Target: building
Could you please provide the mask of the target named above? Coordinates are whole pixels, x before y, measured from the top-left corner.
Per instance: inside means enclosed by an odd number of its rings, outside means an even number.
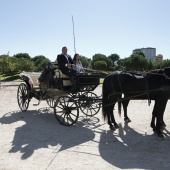
[[[155,57],[157,58],[154,60],[157,62],[162,62],[163,60],[163,55],[159,54]]]
[[[139,52],[143,52],[145,56],[148,60],[155,61],[156,55],[156,48],[148,47],[146,48],[141,48],[133,50],[133,54]]]

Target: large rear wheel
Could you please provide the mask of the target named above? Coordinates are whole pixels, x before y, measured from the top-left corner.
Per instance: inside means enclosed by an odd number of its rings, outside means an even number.
[[[18,88],[17,94],[17,98],[19,107],[22,111],[26,111],[28,108],[30,100],[29,95],[28,88],[26,84],[25,83],[21,83]]]
[[[66,126],[70,126],[76,123],[77,120],[79,116],[79,111],[78,107],[76,103],[73,99],[74,98],[72,98],[68,96],[62,96],[58,98],[55,105],[54,109],[54,113],[57,120],[62,124]]]

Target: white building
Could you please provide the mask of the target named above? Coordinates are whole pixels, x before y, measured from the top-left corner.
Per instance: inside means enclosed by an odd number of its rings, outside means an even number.
[[[148,47],[146,48],[142,48],[133,50],[133,54],[139,52],[143,52],[145,56],[148,60],[155,61],[156,53],[156,48]]]

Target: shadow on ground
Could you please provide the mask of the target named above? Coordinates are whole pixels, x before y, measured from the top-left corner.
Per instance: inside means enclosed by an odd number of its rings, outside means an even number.
[[[118,129],[118,133],[114,133],[113,131],[105,131],[101,133],[101,136],[99,146],[99,151],[101,156],[104,160],[117,167],[121,169],[137,168],[138,169],[159,169],[170,168],[170,141],[169,132],[167,133],[167,137],[164,139],[162,139],[153,134],[153,135],[140,134],[126,124],[125,124],[123,128],[121,124],[120,123],[120,128]]]
[[[42,148],[47,148],[50,146],[55,146],[59,145],[60,147],[57,151],[61,151],[75,146],[94,139],[95,135],[94,132],[86,127],[83,127],[85,123],[78,123],[78,125],[72,126],[67,127],[67,126],[60,125],[58,121],[56,120],[52,110],[49,109],[51,108],[42,108],[38,110],[40,111],[32,111],[20,112],[22,111],[11,112],[6,114],[1,118],[0,119],[0,123],[5,124],[10,124],[16,122],[21,121],[21,126],[17,128],[16,129],[14,137],[12,143],[12,147],[9,152],[11,153],[15,153],[19,151],[23,153],[21,158],[23,159],[27,159],[28,158],[32,155],[35,150]]]

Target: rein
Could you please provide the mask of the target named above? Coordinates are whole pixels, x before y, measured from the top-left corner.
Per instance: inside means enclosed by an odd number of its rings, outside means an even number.
[[[147,94],[149,93],[147,92],[155,92],[161,90],[170,90],[170,88],[168,88],[162,87],[157,89],[145,91],[130,92],[127,93],[138,93],[143,92],[143,93],[136,95],[124,98],[119,99],[118,102],[121,102],[126,100],[130,100],[137,97]],[[117,102],[115,102],[102,106],[105,107],[106,107],[116,103]],[[123,94],[120,92],[116,92],[118,93],[110,94],[109,97],[117,94]]]
[[[107,73],[105,72],[110,73],[114,72],[112,71],[98,70],[86,68],[84,67],[73,65],[76,67],[80,68],[84,70],[95,71],[93,72],[103,73]],[[170,80],[170,77],[164,74],[157,73],[153,73],[149,71],[150,72],[142,72],[141,75],[142,75],[146,74],[144,75],[149,74],[163,76]],[[125,72],[133,74],[138,74],[133,72],[127,71],[123,71],[121,72]]]

